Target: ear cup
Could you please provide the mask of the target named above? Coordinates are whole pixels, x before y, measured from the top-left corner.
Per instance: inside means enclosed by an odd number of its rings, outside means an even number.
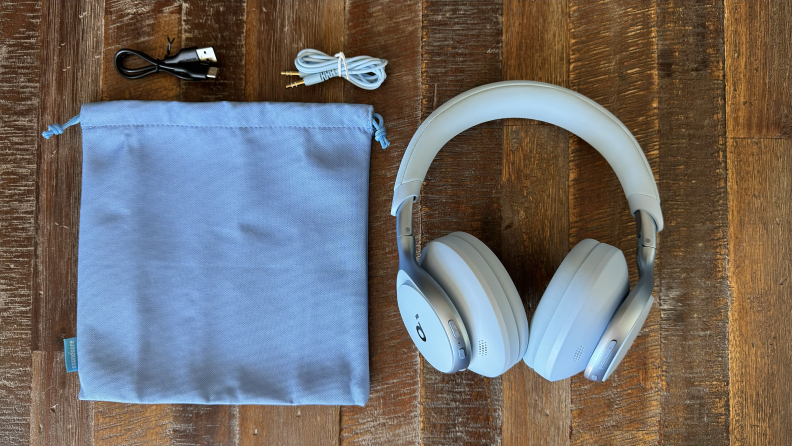
[[[526,312],[518,291],[507,271],[495,254],[482,242],[472,235],[462,232],[455,232],[449,235],[451,235],[461,238],[470,244],[483,258],[492,270],[499,282],[504,293],[507,298],[516,322],[519,339],[519,349],[518,357],[515,362],[519,361],[525,354],[528,344],[530,330]]]
[[[479,252],[464,239],[451,234],[428,243],[422,254],[420,264],[445,291],[454,304],[467,329],[471,345],[471,358],[469,368],[473,372],[489,377],[494,377],[503,373],[520,359],[520,338],[511,305],[493,270]]]
[[[579,242],[564,260],[548,286],[531,321],[531,335],[524,361],[543,377],[551,381],[564,379],[584,370],[601,336],[629,289],[629,279],[626,261],[622,252],[614,247],[589,239]]]

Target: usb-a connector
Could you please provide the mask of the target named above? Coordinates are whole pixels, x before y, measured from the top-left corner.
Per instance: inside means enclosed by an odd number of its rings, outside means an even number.
[[[198,57],[201,62],[211,62],[216,63],[217,61],[215,54],[212,47],[207,47],[203,48],[200,48],[196,50]]]
[[[162,61],[167,64],[172,64],[196,62],[211,62],[216,63],[217,61],[215,54],[212,47],[199,48],[195,47],[181,49],[177,54],[166,58]]]

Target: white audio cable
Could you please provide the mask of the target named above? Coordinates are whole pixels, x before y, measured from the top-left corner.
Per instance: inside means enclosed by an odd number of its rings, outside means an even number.
[[[388,64],[387,60],[366,56],[359,56],[348,58],[341,52],[331,56],[314,49],[305,49],[299,52],[294,62],[298,71],[280,72],[284,75],[301,76],[301,80],[288,84],[286,88],[292,88],[301,85],[314,85],[334,77],[340,77],[345,78],[354,85],[367,90],[373,90],[379,87],[386,78],[384,67]]]

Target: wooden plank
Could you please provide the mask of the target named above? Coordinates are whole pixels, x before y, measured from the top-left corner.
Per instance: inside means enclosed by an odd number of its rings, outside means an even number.
[[[465,132],[446,145],[440,152],[429,171],[423,189],[420,208],[420,246],[453,231],[465,231],[479,238],[498,254],[501,244],[500,191],[503,135],[502,122],[495,121]],[[501,80],[502,2],[468,2],[424,1],[422,15],[423,38],[422,45],[422,114],[424,118],[439,106],[454,96],[478,85]],[[468,371],[451,375],[441,374],[422,359],[421,376],[421,442],[426,445],[459,443],[476,444],[493,444],[501,441],[501,378],[487,379]]]
[[[40,47],[40,3],[35,1],[21,2],[4,2],[0,10],[0,71],[3,75],[3,81],[0,85],[0,365],[0,444],[27,444],[30,440],[31,376],[31,346],[33,285],[35,254],[36,188],[38,123],[40,59],[36,56]]]
[[[280,71],[293,69],[293,59],[302,48],[314,48],[332,54],[343,48],[344,30],[344,1],[328,1],[312,0],[308,1],[249,1],[247,5],[245,68],[245,100],[252,101],[338,102],[343,100],[343,81],[337,78],[315,86],[290,89],[284,89],[290,78],[280,75]],[[239,441],[241,445],[278,444],[337,444],[339,440],[339,408],[335,406],[296,407],[260,406],[242,406],[239,410]]]
[[[219,73],[215,80],[198,82],[181,82],[181,101],[243,101],[245,96],[245,65],[246,59],[245,48],[246,4],[244,0],[209,2],[192,0],[183,2],[181,21],[182,47],[213,47],[218,61]]]
[[[792,430],[786,414],[792,413],[792,389],[784,372],[792,363],[792,337],[787,319],[792,311],[789,286],[790,266],[789,230],[792,163],[790,156],[789,70],[787,63],[790,45],[788,37],[792,20],[792,9],[787,2],[726,2],[725,34],[728,189],[729,285],[732,295],[729,319],[729,366],[730,440],[735,445],[784,444],[792,442]],[[784,138],[780,140],[742,139],[755,137]]]
[[[389,64],[386,70],[388,77],[381,87],[375,91],[363,90],[345,82],[344,98],[346,102],[371,104],[384,118],[391,146],[384,151],[373,141],[370,174],[369,203],[369,344],[371,388],[370,398],[365,407],[345,406],[341,407],[341,443],[351,445],[417,445],[420,441],[420,364],[418,354],[405,330],[398,311],[394,282],[398,267],[398,256],[396,250],[395,220],[390,214],[395,178],[405,148],[420,123],[421,101],[421,3],[412,1],[376,2],[349,0],[346,6],[344,50],[348,56],[367,55],[388,59]]]
[[[792,444],[792,426],[789,422],[789,415],[792,411],[792,387],[787,375],[792,365],[792,332],[789,321],[792,310],[792,293],[790,286],[792,247],[792,205],[792,144],[791,140],[728,139],[728,155],[729,283],[732,293],[732,300],[729,321],[730,361],[730,440],[733,445]]]
[[[48,140],[39,137],[40,148],[38,206],[38,229],[37,290],[34,350],[63,351],[63,339],[76,335],[76,271],[81,169],[81,131],[75,129]],[[82,103],[99,101],[104,4],[96,2],[45,2],[42,6],[42,28],[41,117],[42,128],[51,123],[62,123],[79,113]]]
[[[125,99],[146,100],[179,100],[180,80],[170,75],[152,75],[136,80],[129,80],[119,75],[114,68],[114,57],[118,50],[126,48],[144,52],[155,58],[162,58],[166,55],[167,38],[175,39],[172,47],[175,52],[182,47],[180,31],[181,23],[181,2],[174,0],[160,0],[156,1],[144,0],[127,1],[123,0],[106,0],[105,9],[105,25],[102,82],[102,100],[121,100]],[[130,67],[137,63],[131,55],[126,62]]]
[[[595,100],[617,116],[634,135],[646,154],[650,165],[656,168],[659,151],[658,142],[656,32],[656,3],[652,2],[570,2],[570,87]],[[656,305],[651,312],[642,332],[614,375],[604,384],[593,383],[578,375],[572,378],[572,418],[571,443],[576,444],[606,443],[623,444],[646,444],[658,442],[660,413],[660,366],[659,311]],[[634,219],[630,214],[621,186],[604,159],[597,152],[577,138],[572,138],[570,152],[570,247],[585,238],[593,238],[624,250],[631,273],[631,283],[635,283],[637,276],[634,265]]]
[[[339,443],[339,406],[240,406],[240,413],[242,417],[239,434],[239,444],[260,446],[275,445],[291,445],[308,446],[333,445]]]
[[[730,138],[739,137],[792,137],[792,73],[789,69],[789,59],[792,54],[792,41],[789,37],[792,32],[792,1],[727,1],[725,14],[726,30],[725,40],[727,91],[726,99],[727,119],[727,130]]]
[[[568,214],[569,134],[565,130],[549,125],[522,125],[504,127],[503,176],[501,202],[503,221],[502,250],[502,261],[524,300],[526,311],[530,319],[555,271],[568,253]],[[551,444],[555,445],[568,444],[571,419],[570,394],[570,379],[550,383],[528,368],[521,360],[502,377],[503,387],[503,445]]]
[[[661,237],[656,278],[661,319],[662,383],[662,409],[661,438],[665,444],[718,445],[727,443],[729,434],[729,365],[728,332],[729,297],[726,268],[727,251],[726,136],[724,65],[723,3],[714,0],[706,2],[675,1],[658,3],[657,60],[659,84],[659,180],[665,224]]]
[[[94,402],[94,439],[96,445],[115,445],[150,446],[170,444],[171,413],[173,405],[148,405]]]
[[[340,0],[325,1],[319,0],[270,0],[264,1],[250,0],[247,6],[247,23],[245,63],[246,77],[246,99],[250,101],[331,102],[343,102],[343,79],[333,79],[311,87],[299,87],[288,90],[284,87],[295,79],[280,75],[281,71],[294,70],[294,58],[301,49],[314,48],[331,55],[343,49],[344,2]]]
[[[93,422],[93,404],[88,401],[81,401],[76,398],[80,386],[78,373],[66,373],[64,353],[51,351],[44,352],[36,351],[33,355],[33,386],[30,431],[31,444],[42,445],[58,444],[63,445],[93,445],[93,431],[90,427]]]
[[[523,298],[529,320],[555,271],[569,251],[568,192],[569,164],[569,134],[562,129],[548,125],[531,125],[523,120],[508,120],[504,132],[501,202],[502,224],[501,259]],[[550,2],[515,1],[503,3],[503,50],[502,63],[504,79],[536,80],[563,86],[568,86],[568,5],[566,1]],[[522,361],[502,376],[503,392],[503,445],[557,444],[568,444],[571,420],[570,379],[549,383],[527,367]]]
[[[92,403],[78,401],[78,381],[76,376],[66,374],[62,354],[54,354],[63,350],[63,339],[76,335],[76,281],[81,165],[81,131],[74,129],[49,140],[38,138],[39,148],[37,240],[35,311],[33,348],[45,352],[35,358],[32,388],[34,399],[31,435],[38,444],[91,444],[93,430]],[[40,99],[40,126],[55,122],[62,123],[78,113],[82,104],[100,99],[104,11],[104,2],[77,1],[73,2],[46,2],[42,3]]]
[[[168,75],[153,75],[137,80],[129,80],[119,76],[114,67],[114,55],[120,48],[129,48],[143,51],[155,57],[164,57],[168,36],[177,40],[172,44],[175,51],[181,48],[180,30],[181,22],[181,3],[174,1],[151,2],[143,0],[131,2],[108,0],[105,5],[105,48],[103,60],[102,100],[138,99],[143,100],[178,100],[180,93],[180,80]],[[157,445],[170,443],[172,438],[173,406],[163,405],[142,405],[96,402],[94,406],[94,437],[97,444]]]

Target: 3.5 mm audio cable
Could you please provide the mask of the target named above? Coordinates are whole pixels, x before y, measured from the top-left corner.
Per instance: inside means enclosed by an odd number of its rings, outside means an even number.
[[[366,56],[359,56],[347,58],[342,51],[332,56],[314,49],[305,49],[299,52],[294,62],[298,71],[282,71],[281,75],[300,76],[301,80],[288,84],[285,88],[292,88],[302,85],[308,86],[320,83],[334,77],[341,77],[347,79],[350,83],[367,90],[373,90],[379,87],[387,77],[384,69],[387,64],[387,60]]]

